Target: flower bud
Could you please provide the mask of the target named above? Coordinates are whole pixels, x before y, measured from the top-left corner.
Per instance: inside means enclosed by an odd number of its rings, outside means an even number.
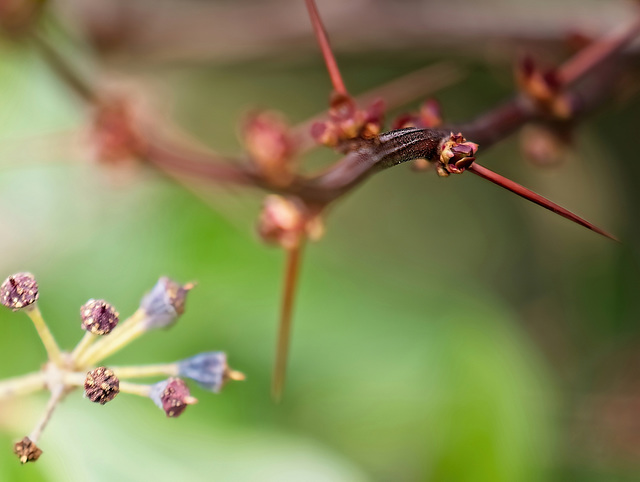
[[[442,146],[440,158],[441,165],[438,171],[440,175],[448,175],[448,173],[463,173],[475,160],[475,154],[478,148],[477,144],[471,142],[467,142],[461,133],[455,134],[451,133],[450,138]]]
[[[165,412],[167,416],[172,418],[177,417],[183,413],[187,406],[197,403],[197,399],[191,396],[188,388],[185,382],[178,378],[171,378],[152,385],[150,395],[155,404]]]
[[[184,313],[186,297],[187,293],[194,287],[193,283],[182,285],[174,281],[167,277],[161,277],[151,291],[144,296],[141,301],[140,308],[146,313],[147,317],[144,323],[147,329],[164,328],[171,326],[176,321],[178,317]]]
[[[319,144],[324,145],[328,147],[336,147],[339,141],[339,137],[337,129],[331,122],[326,122],[316,121],[311,126],[311,135],[314,140]]]
[[[556,165],[564,160],[572,141],[572,134],[570,128],[558,128],[550,129],[544,125],[533,125],[525,126],[520,133],[520,138],[521,148],[526,158],[539,166],[549,166]]]
[[[295,144],[290,132],[289,126],[275,114],[267,112],[252,114],[244,124],[243,135],[248,152],[265,178],[275,186],[281,187],[289,185],[294,178],[294,173],[292,169],[292,160],[295,150]]]
[[[341,143],[357,139],[363,139],[367,140],[376,138],[380,132],[384,117],[384,102],[380,99],[375,100],[366,110],[359,109],[352,97],[341,93],[333,92],[330,100],[329,117],[328,121],[313,123],[311,127],[311,136],[319,143],[331,147],[339,148]]]
[[[116,397],[119,392],[119,380],[115,375],[113,371],[105,367],[99,367],[87,373],[84,385],[86,397],[93,402],[103,405]]]
[[[19,458],[21,463],[24,464],[28,462],[35,462],[39,458],[42,453],[42,450],[38,448],[36,444],[28,437],[24,437],[21,441],[14,443],[14,452]]]
[[[131,159],[140,155],[144,150],[145,146],[136,124],[137,120],[130,101],[123,98],[116,98],[102,104],[96,110],[92,125],[91,138],[98,161],[107,164],[117,164]]]
[[[17,311],[30,305],[36,302],[39,296],[37,283],[33,275],[29,273],[24,272],[9,276],[0,286],[0,303],[14,311]]]
[[[80,312],[82,320],[81,325],[82,329],[96,335],[105,335],[109,333],[115,328],[119,321],[119,314],[110,304],[103,300],[90,299],[86,304],[81,307]]]
[[[265,198],[262,212],[261,212],[257,227],[258,233],[263,240],[271,244],[277,244],[287,249],[291,249],[297,246],[300,242],[305,230],[305,218],[303,205],[289,198],[277,195],[270,195]]]
[[[231,370],[227,363],[227,358],[225,352],[207,352],[193,356],[178,363],[178,373],[180,376],[194,380],[202,388],[217,394],[229,379],[241,380],[245,378],[242,373]]]

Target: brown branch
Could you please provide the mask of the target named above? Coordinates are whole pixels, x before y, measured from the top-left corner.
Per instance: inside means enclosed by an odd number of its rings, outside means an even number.
[[[143,157],[151,163],[164,170],[197,177],[255,187],[275,192],[295,195],[310,204],[323,206],[330,203],[357,186],[372,174],[382,169],[417,158],[438,160],[441,147],[450,130],[400,129],[381,134],[375,139],[358,139],[353,142],[346,156],[323,172],[311,177],[298,176],[286,187],[275,187],[269,184],[252,163],[228,162],[210,154],[176,145],[149,135],[145,140]],[[468,138],[485,148],[504,138],[527,122],[546,118],[525,96],[519,95],[469,123],[453,126],[451,130],[461,132]],[[617,34],[602,41],[605,47],[597,47],[600,42],[596,41],[575,57],[580,60],[569,60],[560,70],[566,79],[575,82],[592,70],[594,66],[614,57],[638,30],[639,20],[635,19],[631,25]],[[37,43],[56,72],[82,97],[94,103],[97,95],[51,46],[39,39]],[[329,50],[323,49],[336,89],[342,89],[340,77]],[[319,22],[313,22],[318,33],[320,42],[328,48],[328,42]],[[317,14],[312,1],[307,1],[311,12]]]
[[[248,186],[261,184],[260,176],[251,165],[243,164],[236,160],[224,159],[206,152],[168,142],[149,133],[143,140],[143,149],[140,156],[157,167],[165,171],[191,175],[193,177],[201,177],[216,182],[225,182]]]
[[[374,88],[353,98],[358,106],[367,106],[379,99],[384,99],[386,109],[393,109],[405,105],[418,99],[433,95],[436,91],[449,86],[461,80],[465,73],[464,69],[449,61],[445,61],[426,66]],[[298,139],[297,152],[299,156],[316,147],[320,146],[311,135],[311,127],[314,123],[328,120],[327,112],[322,112],[292,127],[293,136]]]

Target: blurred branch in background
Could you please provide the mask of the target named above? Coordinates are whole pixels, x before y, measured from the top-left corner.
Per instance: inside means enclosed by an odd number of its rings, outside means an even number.
[[[468,170],[508,188],[511,182],[474,162],[478,142],[482,150],[506,138],[526,124],[540,130],[523,132],[523,137],[540,141],[540,133],[548,134],[540,157],[551,157],[556,149],[570,150],[576,125],[606,100],[620,93],[620,86],[634,76],[635,48],[623,50],[636,34],[640,23],[629,2],[610,2],[606,8],[590,2],[530,6],[528,2],[497,2],[489,7],[471,2],[321,2],[320,9],[338,56],[365,52],[436,56],[443,60],[353,98],[335,70],[330,76],[339,95],[331,95],[329,111],[290,127],[279,114],[259,112],[246,116],[241,135],[247,152],[236,156],[223,155],[199,143],[175,121],[153,111],[136,110],[132,96],[105,87],[104,72],[121,69],[134,78],[140,71],[173,62],[174,66],[196,61],[201,69],[209,63],[236,63],[297,57],[311,51],[310,28],[301,2],[204,2],[188,1],[84,2],[61,0],[51,3],[64,28],[50,17],[36,43],[59,77],[91,106],[93,141],[103,165],[118,169],[121,158],[132,157],[153,165],[206,200],[210,199],[213,183],[256,187],[288,197],[268,198],[260,222],[259,235],[295,254],[304,240],[322,235],[322,210],[380,170],[410,160],[421,170],[425,156],[443,177]],[[452,85],[486,61],[512,59],[525,48],[545,55],[525,58],[516,70],[519,92],[502,104],[485,103],[479,116],[467,123],[445,122],[440,111],[427,102],[418,114],[408,115],[389,132],[381,133],[382,119],[374,101],[381,95],[393,109]],[[297,158],[317,145],[318,140],[345,156],[322,171],[309,174],[300,169]],[[391,224],[402,212],[394,206],[412,181],[405,179],[377,205],[362,192],[367,211],[374,209],[376,223]],[[462,247],[449,230],[438,234],[431,245],[453,258],[482,260],[482,249],[465,240]],[[401,226],[402,236],[385,245],[385,237],[359,240],[363,252],[374,245],[376,263],[383,263],[381,251],[393,260],[413,227]],[[484,93],[480,86],[457,103],[458,117],[472,118]],[[456,480],[445,459],[459,450],[452,449],[425,471],[440,480]],[[524,296],[535,296],[526,288],[535,282],[525,281],[533,269],[517,269],[505,253],[500,259],[518,278]],[[493,221],[509,211],[503,205],[489,217],[475,211],[476,230],[486,237]],[[545,240],[521,238],[515,250],[540,249],[539,257],[554,259]],[[435,203],[462,224],[454,200],[441,194]],[[529,199],[557,212],[558,206],[516,184]],[[105,56],[81,74],[75,65],[86,67],[96,61],[83,43],[86,39]],[[563,354],[574,340],[541,338],[541,345],[558,343]],[[290,323],[293,298],[284,296],[283,320]],[[438,278],[440,299],[450,299],[452,288]],[[286,277],[286,294],[294,293],[295,275]],[[555,280],[544,280],[545,291],[561,290]],[[578,186],[580,173],[589,169],[581,162],[573,179]],[[456,443],[436,440],[433,446],[451,448]],[[457,299],[473,296],[456,287]],[[405,307],[399,305],[394,307],[392,320]],[[443,420],[455,419],[460,413],[452,411]],[[287,344],[282,342],[278,354],[286,354]],[[68,40],[79,41],[75,49],[69,49]],[[451,380],[463,380],[466,374],[457,373]],[[568,58],[559,68],[545,68]],[[285,367],[286,356],[280,356],[278,366]],[[65,31],[70,24],[76,30],[71,36]],[[251,82],[261,81],[248,69]],[[615,218],[604,216],[608,224],[615,225]],[[376,465],[368,452],[365,463]],[[282,380],[275,384],[276,392],[282,387]],[[469,445],[476,448],[483,443],[475,441]],[[359,414],[364,405],[354,404]],[[461,57],[473,61],[462,65]],[[387,57],[383,67],[394,62]],[[206,111],[203,101],[196,107]]]
[[[549,0],[538,2],[501,0],[490,4],[470,1],[410,1],[359,0],[355,1],[325,0],[322,4],[324,22],[330,26],[334,47],[340,52],[404,50],[408,48],[434,52],[447,48],[464,57],[488,56],[500,58],[509,57],[526,47],[544,48],[563,47],[569,34],[578,31],[590,37],[597,37],[628,20],[629,2],[625,0],[609,1],[605,9],[598,0],[559,2]],[[297,0],[280,0],[268,2],[209,2],[193,0],[96,0],[89,2],[78,0],[55,0],[56,5],[101,51],[133,55],[149,61],[201,61],[247,60],[272,56],[277,52],[314,51],[315,45],[309,35],[307,13],[302,2]]]

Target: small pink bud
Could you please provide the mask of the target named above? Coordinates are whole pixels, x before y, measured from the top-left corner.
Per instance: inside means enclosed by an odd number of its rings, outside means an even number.
[[[263,240],[271,244],[278,244],[286,249],[290,249],[298,245],[304,232],[305,226],[304,208],[300,203],[279,195],[269,195],[265,199],[257,227],[258,233]]]
[[[328,147],[335,147],[338,143],[339,139],[335,127],[332,123],[328,122],[318,122],[313,123],[311,127],[311,135],[316,142],[320,144],[324,145]]]
[[[475,160],[475,154],[479,146],[472,142],[467,142],[461,133],[455,134],[451,133],[449,140],[442,146],[440,158],[441,168],[438,169],[438,173],[443,176],[445,171],[452,173],[463,173]]]
[[[262,211],[257,224],[257,233],[266,243],[278,245],[286,249],[296,248],[304,237],[314,240],[318,239],[325,233],[321,217],[310,212],[308,208],[300,201],[294,198],[275,195],[270,195],[265,198]]]
[[[99,106],[94,116],[91,136],[98,160],[101,162],[114,164],[119,162],[128,160],[139,155],[143,149],[143,143],[136,127],[131,105],[123,99],[111,99],[110,101]]]
[[[197,403],[197,399],[191,396],[188,388],[185,382],[178,378],[172,378],[158,383],[152,386],[150,396],[154,403],[166,413],[167,417],[175,418],[181,415],[188,406]]]
[[[277,114],[266,112],[251,114],[245,123],[243,130],[243,136],[249,154],[267,180],[277,186],[286,186],[293,180],[294,176],[292,169],[292,160],[295,150],[295,144],[290,132],[289,126]]]
[[[421,127],[428,128],[434,128],[440,126],[442,123],[442,112],[440,104],[436,99],[431,98],[426,100],[422,105],[420,109],[420,113]]]

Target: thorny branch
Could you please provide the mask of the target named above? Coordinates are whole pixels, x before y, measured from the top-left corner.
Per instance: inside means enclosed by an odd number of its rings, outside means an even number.
[[[314,1],[306,0],[310,18],[334,88],[328,115],[313,123],[306,123],[287,132],[281,127],[266,126],[268,139],[277,149],[266,153],[252,150],[241,159],[226,159],[206,150],[175,142],[160,134],[160,129],[132,117],[117,100],[85,80],[50,43],[37,33],[32,33],[32,37],[45,58],[63,81],[83,99],[94,107],[109,148],[115,145],[118,153],[124,151],[181,180],[188,176],[213,182],[231,183],[289,196],[291,203],[273,203],[279,210],[264,215],[261,230],[264,239],[275,241],[292,253],[296,253],[301,244],[287,245],[292,238],[299,243],[319,232],[317,220],[327,206],[353,190],[374,173],[408,161],[424,159],[433,164],[441,176],[469,171],[583,226],[610,238],[614,237],[574,214],[537,194],[475,163],[478,144],[484,149],[505,138],[529,122],[543,123],[552,128],[571,126],[596,105],[603,95],[611,90],[615,78],[610,69],[597,68],[615,63],[623,49],[640,33],[640,14],[610,36],[594,41],[557,68],[544,72],[529,59],[525,59],[518,72],[520,93],[470,122],[450,125],[419,123],[381,133],[382,117],[381,105],[374,103],[366,110],[361,110],[348,92],[329,44],[329,39]],[[322,172],[304,176],[291,167],[291,157],[302,153],[310,147],[308,141],[299,141],[300,129],[308,130],[310,126],[313,138],[345,156]],[[293,298],[286,295],[283,307],[274,389],[275,398],[279,397],[283,384]],[[288,269],[285,279],[285,293],[293,293],[297,270]]]

